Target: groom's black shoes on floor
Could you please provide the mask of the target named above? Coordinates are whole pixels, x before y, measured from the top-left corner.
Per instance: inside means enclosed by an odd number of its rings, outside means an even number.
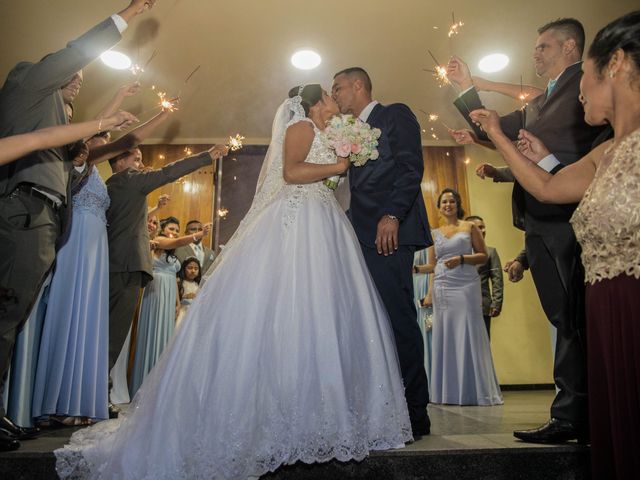
[[[0,432],[6,433],[11,437],[12,437],[16,440],[27,440],[35,438],[39,435],[40,429],[36,427],[30,428],[24,427],[20,427],[14,424],[10,419],[5,416],[0,418]]]
[[[422,437],[430,434],[430,420],[427,415],[425,419],[424,417],[421,421],[411,421],[411,425],[414,441],[420,440]]]
[[[554,444],[564,443],[574,440],[581,444],[587,444],[589,441],[588,431],[586,427],[579,427],[568,421],[555,418],[551,418],[545,425],[535,429],[518,431],[514,431],[514,436],[519,439],[527,443]]]
[[[0,451],[12,451],[18,449],[20,446],[20,442],[14,438],[14,437],[3,430],[0,430]]]

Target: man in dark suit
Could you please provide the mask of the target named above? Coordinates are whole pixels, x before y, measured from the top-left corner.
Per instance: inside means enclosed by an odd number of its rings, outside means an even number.
[[[215,146],[209,150],[171,163],[158,170],[143,171],[142,156],[138,149],[120,155],[110,160],[110,165],[114,173],[106,182],[111,202],[107,214],[110,271],[109,280],[109,371],[113,367],[122,347],[135,312],[139,292],[153,277],[153,269],[150,251],[150,240],[147,225],[147,195],[156,189],[211,163],[226,154],[229,149],[225,146]]]
[[[574,440],[585,441],[587,437],[587,404],[586,365],[584,329],[584,291],[583,270],[579,256],[579,248],[569,221],[576,205],[553,205],[540,203],[516,182],[513,191],[513,221],[515,226],[525,231],[526,255],[542,306],[550,322],[558,329],[554,367],[554,379],[559,390],[551,407],[551,420],[540,428],[514,432],[515,436],[524,441],[539,443],[556,443]],[[552,173],[577,160],[589,151],[594,140],[601,132],[601,127],[590,127],[584,121],[584,111],[578,99],[581,74],[581,59],[584,46],[584,29],[576,19],[561,19],[540,27],[534,53],[535,68],[538,75],[550,80],[546,92],[529,102],[524,111],[518,110],[501,118],[501,125],[506,135],[515,140],[523,127],[542,139],[561,163],[545,165],[544,159],[539,165]],[[483,108],[466,65],[454,56],[448,67],[449,78],[464,90],[454,104],[465,117],[480,139],[488,139],[482,130],[469,119],[469,112],[479,108]],[[490,165],[482,165],[477,172],[482,177],[487,176],[497,181],[514,181],[508,169],[497,169]]]
[[[11,450],[19,447],[18,439],[28,437],[28,433],[18,429],[6,418],[1,399],[17,333],[27,318],[42,284],[54,262],[56,241],[64,231],[70,212],[70,179],[76,175],[67,147],[38,151],[0,168],[0,242],[3,246],[3,253],[0,257],[0,286],[13,289],[17,301],[8,304],[0,316],[0,450]],[[154,5],[155,0],[132,0],[129,6],[96,26],[58,52],[48,55],[37,63],[20,62],[9,74],[0,92],[0,137],[30,132],[40,128],[68,124],[65,103],[70,103],[77,94],[82,83],[81,69],[120,40],[121,34],[134,17]]]
[[[366,262],[389,315],[395,338],[414,438],[430,433],[430,421],[426,410],[429,398],[427,379],[424,364],[424,347],[414,304],[412,270],[415,251],[432,245],[427,215],[420,187],[424,168],[419,124],[410,109],[404,104],[382,105],[372,100],[372,85],[368,74],[361,68],[355,67],[338,72],[334,77],[332,95],[338,104],[342,113],[353,115],[381,130],[378,147],[379,158],[369,161],[362,167],[350,167],[349,174],[351,197],[348,214],[361,245]]]
[[[181,263],[189,257],[195,257],[200,262],[201,268],[201,274],[206,273],[213,262],[215,258],[214,251],[202,244],[202,238],[199,239],[195,237],[193,243],[176,249],[175,254]],[[191,220],[186,224],[185,231],[185,235],[190,235],[192,236],[199,232],[203,231],[203,224],[198,220]]]
[[[502,309],[503,299],[503,272],[500,258],[496,249],[486,245],[488,260],[483,264],[477,265],[477,269],[480,279],[481,284],[483,317],[489,338],[490,338],[491,319],[500,315]],[[466,217],[464,220],[473,222],[478,228],[484,239],[486,236],[486,226],[482,217],[475,215]]]

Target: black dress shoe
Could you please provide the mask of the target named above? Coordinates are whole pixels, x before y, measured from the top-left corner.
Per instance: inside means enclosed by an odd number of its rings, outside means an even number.
[[[14,424],[7,416],[0,418],[0,431],[3,431],[7,433],[15,439],[20,440],[27,440],[35,438],[39,435],[40,429],[36,427],[20,427]]]
[[[411,425],[412,429],[412,433],[415,441],[419,440],[423,436],[430,435],[430,422],[427,416],[426,420],[419,423],[412,423]]]
[[[0,429],[0,451],[12,451],[18,449],[20,446],[20,442],[12,436],[5,431]]]
[[[574,440],[581,444],[587,444],[589,440],[586,427],[579,427],[568,421],[555,418],[551,418],[545,425],[535,429],[518,431],[514,431],[514,436],[519,439],[527,443],[556,444],[563,443]]]

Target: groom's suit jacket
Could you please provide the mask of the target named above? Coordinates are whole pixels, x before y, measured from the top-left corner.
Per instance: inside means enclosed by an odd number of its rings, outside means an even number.
[[[530,101],[526,107],[526,129],[541,139],[546,146],[564,167],[578,160],[591,150],[594,141],[605,127],[590,127],[584,120],[584,110],[578,99],[580,92],[580,80],[582,75],[581,62],[570,66],[562,73],[550,95],[543,94]],[[542,204],[515,182],[512,197],[513,222],[516,227],[525,230],[525,214],[527,218],[526,232],[540,229],[539,233],[546,233],[546,222],[568,222],[577,204],[564,205]],[[476,90],[472,88],[455,100],[454,104],[466,119],[478,137],[486,140],[488,135],[470,120],[469,113],[477,108],[484,108]],[[500,125],[506,136],[513,140],[517,139],[519,131],[523,126],[523,115],[521,109],[500,117]],[[508,175],[504,175],[503,181],[508,181]]]
[[[415,116],[406,105],[398,103],[386,106],[378,104],[374,107],[367,121],[373,128],[378,128],[382,131],[378,143],[379,159],[370,160],[362,167],[352,166],[349,171],[351,198],[348,214],[360,242],[366,246],[374,248],[378,222],[386,214],[397,216],[400,222],[398,238],[400,245],[413,246],[419,249],[432,245],[430,230],[420,185],[422,181],[424,166],[421,142],[420,128]]]

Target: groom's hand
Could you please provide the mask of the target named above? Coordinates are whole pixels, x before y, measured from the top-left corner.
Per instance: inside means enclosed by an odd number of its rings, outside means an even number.
[[[377,227],[377,233],[375,242],[378,254],[383,254],[387,256],[391,254],[398,249],[398,239],[399,221],[395,218],[385,214],[380,220]]]

